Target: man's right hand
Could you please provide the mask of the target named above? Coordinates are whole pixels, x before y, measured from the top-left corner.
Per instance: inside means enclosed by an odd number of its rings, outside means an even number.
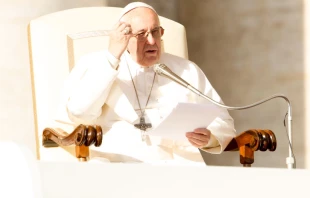
[[[108,50],[115,58],[120,59],[121,56],[126,49],[130,38],[132,37],[131,29],[130,25],[123,22],[118,22],[114,27],[112,31],[110,32],[109,37],[110,37]]]

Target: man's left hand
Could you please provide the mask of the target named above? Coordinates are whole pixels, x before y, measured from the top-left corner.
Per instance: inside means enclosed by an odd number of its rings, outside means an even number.
[[[211,135],[211,131],[205,128],[198,128],[191,132],[187,132],[186,134],[186,138],[187,136],[188,140],[194,147],[201,148],[207,145],[210,139]]]

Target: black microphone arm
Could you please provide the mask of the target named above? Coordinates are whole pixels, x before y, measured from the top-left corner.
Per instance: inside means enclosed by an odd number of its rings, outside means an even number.
[[[295,158],[293,153],[292,142],[292,110],[291,105],[289,99],[285,96],[281,94],[276,94],[249,105],[236,107],[229,106],[219,103],[205,95],[201,92],[192,86],[187,82],[170,70],[166,65],[162,64],[155,64],[154,66],[154,70],[158,75],[166,77],[179,84],[183,86],[193,92],[199,96],[204,98],[208,100],[214,104],[220,107],[224,108],[228,110],[242,110],[254,107],[266,102],[272,99],[277,98],[282,98],[287,102],[288,106],[287,118],[288,120],[287,127],[287,131],[289,143],[289,157],[286,158],[286,162],[288,169],[294,169],[296,168],[295,163]]]

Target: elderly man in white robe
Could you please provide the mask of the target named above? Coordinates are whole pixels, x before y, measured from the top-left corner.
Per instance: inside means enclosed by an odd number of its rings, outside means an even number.
[[[199,67],[193,62],[161,51],[161,38],[164,33],[164,27],[160,27],[160,22],[157,12],[149,5],[138,1],[127,5],[124,9],[119,20],[115,25],[109,36],[109,43],[108,50],[92,53],[82,57],[71,72],[66,82],[64,91],[65,95],[65,101],[62,108],[66,115],[67,119],[59,117],[56,121],[74,126],[81,124],[96,124],[101,126],[104,134],[101,147],[91,149],[91,157],[100,157],[108,162],[133,162],[175,164],[191,164],[206,165],[199,151],[220,154],[235,135],[233,120],[226,110],[211,123],[203,128],[194,128],[190,131],[179,131],[187,137],[185,142],[164,139],[147,133],[150,128],[144,129],[138,128],[141,121],[147,123],[154,128],[171,112],[171,108],[180,102],[195,103],[209,103],[205,99],[201,98],[190,91],[166,78],[156,75],[153,69],[154,64],[161,63],[168,65],[171,70],[202,92],[217,102],[221,102],[221,99]]]

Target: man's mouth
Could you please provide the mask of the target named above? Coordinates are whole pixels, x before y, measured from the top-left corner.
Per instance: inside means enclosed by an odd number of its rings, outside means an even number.
[[[146,53],[152,53],[150,54],[155,53],[158,51],[156,50],[147,50]]]

